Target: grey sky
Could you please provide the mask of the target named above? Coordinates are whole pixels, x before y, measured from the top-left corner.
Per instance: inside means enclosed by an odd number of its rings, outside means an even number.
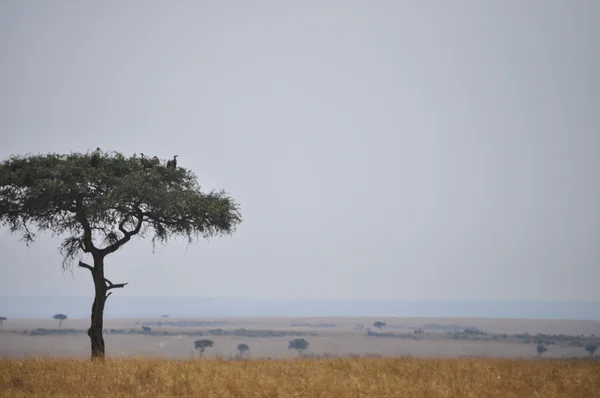
[[[3,0],[0,4],[0,159],[16,153],[85,151],[93,147],[169,158],[179,153],[179,164],[195,171],[205,189],[224,188],[240,202],[245,220],[234,236],[188,247],[181,241],[152,251],[150,241],[134,241],[107,260],[107,276],[116,282],[131,282],[119,295],[214,296],[277,298],[326,298],[568,300],[600,300],[600,127],[600,1],[557,1],[210,1],[37,1]],[[0,295],[92,295],[92,282],[87,270],[61,273],[58,240],[43,236],[29,250],[5,229],[0,232]]]

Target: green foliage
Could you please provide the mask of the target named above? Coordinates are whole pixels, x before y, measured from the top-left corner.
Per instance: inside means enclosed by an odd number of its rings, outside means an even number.
[[[12,156],[0,164],[0,224],[8,227],[12,233],[20,232],[24,241],[28,244],[34,241],[36,236],[33,230],[50,231],[54,235],[66,236],[59,248],[65,259],[63,266],[67,265],[82,252],[104,256],[117,250],[135,235],[143,237],[148,233],[152,234],[153,248],[156,241],[165,243],[172,236],[184,236],[190,244],[196,239],[232,233],[242,220],[238,205],[223,191],[202,193],[194,173],[182,167],[168,168],[158,163],[144,164],[138,156],[126,157],[119,152],[105,153],[98,152],[93,155],[76,153],[65,155],[53,154]]]

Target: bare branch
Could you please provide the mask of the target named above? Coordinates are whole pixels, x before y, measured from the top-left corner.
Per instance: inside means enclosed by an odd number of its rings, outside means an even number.
[[[111,282],[111,281],[106,278],[104,279],[107,284],[107,290],[109,290],[117,288],[122,288],[128,284],[129,283],[125,283],[115,284]]]
[[[104,256],[105,256],[114,252],[118,250],[122,246],[126,243],[130,241],[131,237],[138,234],[143,226],[144,216],[140,209],[135,213],[130,213],[124,216],[119,224],[118,229],[123,233],[123,237],[112,244],[101,250]],[[130,231],[125,229],[125,224],[129,221],[130,217],[134,217],[137,219],[137,223],[134,229]]]
[[[90,270],[90,272],[93,272],[93,267],[81,261],[79,261],[78,266]]]

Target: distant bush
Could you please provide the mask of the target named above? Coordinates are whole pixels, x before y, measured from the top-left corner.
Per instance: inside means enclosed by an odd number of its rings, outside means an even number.
[[[540,356],[544,353],[548,351],[547,347],[543,345],[538,345],[536,348],[536,349],[538,356]]]
[[[300,336],[316,336],[317,334],[313,332],[290,331],[282,330],[252,330],[241,328],[234,330],[230,330],[216,329],[208,331],[208,335],[217,336],[226,336],[231,335],[241,337],[251,337],[266,338],[277,337]]]
[[[83,330],[71,329],[51,329],[40,328],[29,331],[23,334],[27,334],[31,336],[57,335],[61,335],[76,334],[86,333],[87,331]]]
[[[224,321],[213,321],[191,320],[168,320],[164,321],[157,321],[145,322],[145,324],[155,326],[161,326],[184,327],[199,327],[224,326],[233,324],[232,322]]]
[[[381,332],[375,332],[368,329],[366,335],[371,337],[394,338],[405,339],[416,340],[420,340],[424,338],[421,334],[409,333],[403,333]]]
[[[471,335],[483,335],[487,334],[486,332],[482,331],[476,327],[468,327],[463,330],[463,333]]]
[[[454,331],[455,332],[462,331],[466,328],[465,327],[457,324],[445,324],[433,323],[429,323],[422,326],[421,329],[442,330]]]
[[[337,326],[334,324],[324,323],[320,323],[316,325],[315,326],[315,327],[320,328],[332,328]]]
[[[325,323],[321,323],[314,325],[313,325],[309,323],[293,323],[288,326],[293,327],[306,327],[323,328],[327,328],[336,327],[336,325],[334,324]]]
[[[373,323],[373,327],[374,325],[377,329],[381,330],[385,325],[386,327],[386,323],[382,321],[377,321]]]

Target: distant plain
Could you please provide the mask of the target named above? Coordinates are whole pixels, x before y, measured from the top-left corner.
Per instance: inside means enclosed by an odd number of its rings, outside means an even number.
[[[298,352],[288,349],[288,342],[296,337],[306,339],[310,345],[303,355],[314,356],[370,356],[436,358],[483,357],[514,358],[531,358],[536,356],[537,339],[545,340],[548,350],[542,356],[552,358],[589,357],[583,346],[591,342],[600,342],[600,321],[460,318],[319,317],[315,318],[279,317],[217,318],[166,318],[107,319],[104,324],[107,355],[113,357],[159,357],[175,359],[190,359],[194,356],[193,341],[200,339],[211,339],[215,346],[206,350],[204,357],[235,358],[238,354],[237,345],[244,342],[250,347],[249,358],[298,358]],[[9,319],[4,322],[4,329],[0,334],[0,357],[11,358],[50,356],[55,357],[88,357],[90,352],[89,338],[85,333],[89,324],[89,319],[66,319],[59,332],[58,321],[51,319]],[[387,324],[379,330],[373,326],[374,321],[382,321]],[[151,332],[144,334],[142,326],[150,327]],[[476,330],[475,334],[465,333],[465,329]]]

